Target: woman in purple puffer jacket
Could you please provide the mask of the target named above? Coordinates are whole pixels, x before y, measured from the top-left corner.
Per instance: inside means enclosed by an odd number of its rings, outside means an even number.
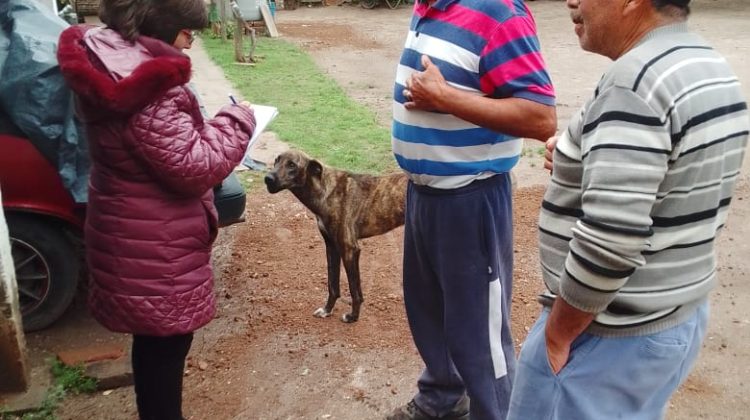
[[[190,59],[180,51],[191,46],[193,31],[209,24],[203,0],[101,0],[100,17],[106,27],[73,26],[62,33],[57,56],[64,76],[77,97],[78,116],[86,125],[92,163],[85,234],[87,263],[90,271],[89,306],[95,318],[109,330],[133,334],[132,360],[138,409],[141,419],[181,420],[182,374],[194,331],[209,322],[216,312],[210,259],[211,247],[217,233],[217,215],[213,203],[212,187],[220,183],[241,160],[255,126],[254,112],[245,104],[225,106],[213,119],[204,120],[195,96],[188,87],[191,71]]]

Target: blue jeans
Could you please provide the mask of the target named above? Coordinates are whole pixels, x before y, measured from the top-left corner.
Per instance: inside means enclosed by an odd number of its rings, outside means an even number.
[[[573,343],[568,363],[557,376],[552,373],[547,356],[544,331],[549,311],[545,310],[531,330],[522,348],[516,373],[508,420],[584,420],[625,419],[630,420],[663,419],[669,398],[688,375],[696,359],[706,332],[709,310],[707,302],[698,307],[694,315],[681,324],[652,335],[616,338],[605,338],[584,333]]]

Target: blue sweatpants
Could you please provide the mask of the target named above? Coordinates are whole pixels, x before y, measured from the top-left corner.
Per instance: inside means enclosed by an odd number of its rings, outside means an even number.
[[[650,335],[618,338],[605,338],[584,333],[573,344],[569,360],[558,375],[553,374],[548,363],[544,331],[549,311],[545,310],[530,332],[521,350],[508,420],[601,420],[605,419],[650,420],[663,419],[669,398],[687,377],[696,359],[706,332],[709,308],[707,302],[698,307],[693,316],[677,326]]]
[[[455,190],[441,190],[410,184],[408,188],[404,246],[404,296],[407,315],[415,343],[426,366],[418,382],[417,405],[432,416],[444,416],[466,392],[470,398],[471,420],[500,420],[506,417],[515,365],[514,349],[509,325],[512,278],[512,222],[511,185],[509,174],[500,174]]]

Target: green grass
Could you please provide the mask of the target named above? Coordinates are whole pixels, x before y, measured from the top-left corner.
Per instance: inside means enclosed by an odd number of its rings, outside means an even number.
[[[96,391],[97,383],[95,379],[85,376],[84,369],[82,366],[71,367],[63,364],[59,360],[55,359],[51,365],[51,371],[54,378],[54,384],[48,389],[44,399],[40,407],[33,411],[25,413],[21,416],[15,416],[8,413],[4,410],[0,410],[0,420],[52,420],[56,419],[55,412],[56,408],[65,397],[70,394],[92,393]]]
[[[380,173],[393,171],[397,167],[391,152],[390,129],[379,125],[373,112],[351,99],[335,81],[321,73],[310,57],[294,45],[283,40],[259,37],[254,55],[261,58],[255,66],[238,65],[234,63],[233,42],[224,42],[204,35],[203,40],[210,57],[224,70],[225,75],[247,101],[276,106],[279,110],[279,115],[269,128],[277,133],[281,139],[332,166],[357,172]]]
[[[260,172],[253,171],[247,170],[249,171],[243,171],[237,172],[238,179],[242,186],[246,189],[247,193],[254,193],[261,190],[265,188],[264,182],[263,180],[264,174]]]
[[[91,393],[95,391],[97,386],[96,380],[90,377],[85,376],[85,370],[83,366],[68,366],[56,359],[52,364],[51,369],[56,385],[61,386],[65,391],[77,395],[83,393]]]
[[[544,157],[545,153],[545,147],[541,146],[542,147],[524,147],[521,153],[522,158],[523,157],[532,157],[536,156],[540,157]]]

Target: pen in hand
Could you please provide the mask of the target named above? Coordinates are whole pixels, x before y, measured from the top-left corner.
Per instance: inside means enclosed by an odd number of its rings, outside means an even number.
[[[246,101],[238,102],[237,101],[231,93],[230,92],[228,96],[234,106],[235,105],[240,105],[250,109],[252,109],[252,107],[250,103]]]

